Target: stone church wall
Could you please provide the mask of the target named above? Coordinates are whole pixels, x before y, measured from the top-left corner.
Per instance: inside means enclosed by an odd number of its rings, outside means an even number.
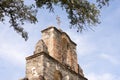
[[[26,57],[26,75],[24,79],[21,80],[87,80],[84,76],[83,72],[79,65],[78,64],[76,49],[76,45],[65,32],[54,27],[50,27],[48,28],[43,30],[42,33],[42,39],[37,42],[34,53],[33,55]]]
[[[42,53],[35,54],[26,58],[27,62],[26,69],[26,75],[27,73],[26,77],[30,78],[27,80],[40,80],[39,77],[40,75],[45,77],[43,78],[46,80],[87,80],[87,79],[80,75],[75,72],[76,71],[71,70],[71,68],[69,66],[65,65],[62,64],[50,56],[46,53],[42,52]]]

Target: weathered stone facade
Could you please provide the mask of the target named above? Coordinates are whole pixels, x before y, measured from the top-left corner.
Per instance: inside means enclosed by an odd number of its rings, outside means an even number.
[[[49,28],[42,30],[42,39],[37,42],[35,49],[34,54],[28,57],[26,57],[26,78],[29,80],[88,80],[84,77],[82,69],[79,66],[78,62],[77,62],[76,45],[65,32],[54,27],[49,27]]]

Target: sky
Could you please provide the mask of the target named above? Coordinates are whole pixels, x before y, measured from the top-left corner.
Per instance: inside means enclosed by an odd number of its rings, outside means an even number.
[[[84,31],[81,33],[77,33],[75,29],[69,29],[69,22],[67,18],[67,14],[62,10],[58,7],[55,8],[55,13],[49,13],[49,11],[44,9],[40,9],[38,15],[37,13],[38,22],[37,24],[33,24],[27,23],[23,26],[28,33],[29,33],[29,37],[28,41],[24,41],[24,39],[14,31],[12,27],[8,27],[11,25],[6,21],[4,24],[0,22],[0,70],[0,80],[17,80],[21,78],[25,77],[25,65],[26,65],[25,61],[25,57],[32,55],[34,50],[35,50],[35,45],[37,41],[41,39],[41,30],[42,30],[50,26],[54,26],[56,27],[58,26],[56,20],[56,15],[60,16],[61,22],[60,28],[69,35],[72,40],[77,44],[77,49],[78,61],[80,65],[84,72],[85,77],[89,80],[120,80],[120,61],[119,63],[120,55],[120,26],[120,1],[118,0],[112,0],[110,3],[109,7],[104,7],[101,11],[101,18],[100,16],[101,23],[94,28],[93,27],[94,31],[90,30],[86,31]],[[30,0],[26,2],[31,4]]]

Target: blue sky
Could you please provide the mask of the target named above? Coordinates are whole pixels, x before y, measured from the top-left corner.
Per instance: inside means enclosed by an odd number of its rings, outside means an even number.
[[[79,63],[83,70],[86,77],[90,80],[120,80],[120,69],[119,71],[120,65],[120,61],[119,63],[120,55],[120,26],[120,1],[118,0],[112,0],[109,6],[110,7],[104,7],[101,12],[101,16],[100,18],[102,23],[98,25],[93,29],[96,31],[85,31],[82,33],[78,33],[73,29],[69,29],[69,25],[67,17],[66,18],[67,14],[58,7],[56,7],[55,12],[56,13],[47,13],[50,11],[46,10],[39,10],[38,17],[38,21],[40,21],[36,24],[32,24],[26,23],[23,27],[28,31],[29,35],[29,39],[26,43],[23,38],[16,33],[13,29],[8,26],[11,25],[7,22],[4,23],[6,24],[0,23],[0,71],[0,80],[17,80],[24,77],[25,75],[25,57],[33,54],[34,49],[35,45],[40,38],[41,40],[41,33],[40,31],[49,26],[57,26],[56,19],[56,15],[59,15],[61,18],[61,26],[60,26],[62,30],[68,33],[68,34],[75,43],[77,43],[77,51],[78,59]],[[26,2],[30,4],[30,1]]]

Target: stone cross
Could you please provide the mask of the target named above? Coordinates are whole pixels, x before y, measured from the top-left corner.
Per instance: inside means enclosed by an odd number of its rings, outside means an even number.
[[[60,22],[61,24],[60,18],[57,14],[56,18],[58,26],[59,29],[60,27]]]

